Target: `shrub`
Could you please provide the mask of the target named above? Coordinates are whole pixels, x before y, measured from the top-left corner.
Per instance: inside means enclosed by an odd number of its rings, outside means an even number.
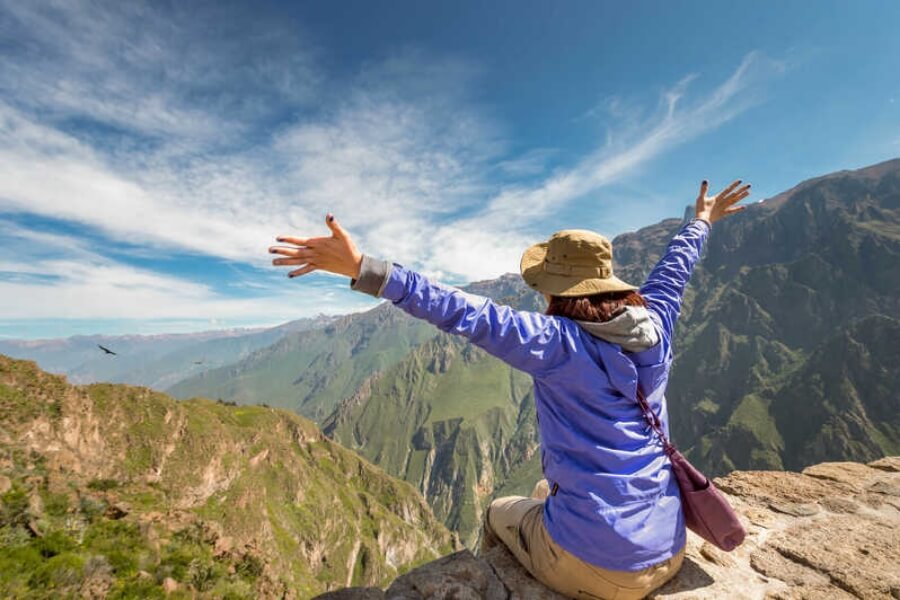
[[[87,558],[84,567],[84,574],[86,578],[96,577],[101,579],[111,577],[113,571],[112,567],[106,557],[102,555],[92,555]]]
[[[202,592],[207,591],[212,588],[219,576],[218,570],[212,563],[196,558],[191,561],[188,570],[188,582],[197,590]]]
[[[58,494],[46,492],[43,494],[44,498],[44,511],[51,516],[58,517],[62,517],[67,513],[69,506],[69,498],[64,494]]]
[[[56,399],[49,403],[47,408],[48,412],[52,420],[58,421],[62,415],[62,402],[60,399]]]
[[[36,548],[44,558],[51,558],[76,548],[77,544],[63,532],[58,530],[52,530],[41,538],[37,538],[33,543]]]
[[[32,539],[30,533],[22,526],[7,526],[0,527],[0,548],[5,549],[28,545]]]
[[[44,560],[39,551],[30,542],[13,546],[0,546],[0,582],[19,580],[24,584],[28,575],[36,570]]]
[[[215,543],[216,535],[211,531],[207,527],[202,521],[195,521],[186,527],[178,531],[174,535],[174,539],[180,542],[199,545],[210,544]]]
[[[98,478],[90,481],[87,486],[90,489],[97,491],[107,491],[115,488],[119,486],[119,484],[117,480],[109,478]]]
[[[61,588],[78,585],[82,579],[84,563],[84,559],[76,554],[68,552],[56,555],[37,566],[29,578],[28,582],[30,587],[50,589]]]
[[[183,581],[187,580],[190,566],[195,559],[201,558],[205,558],[201,547],[195,544],[174,539],[164,548],[157,571],[157,576],[161,579],[165,577],[171,577],[179,581]]]
[[[130,579],[125,581],[118,581],[108,595],[106,599],[110,600],[161,599],[165,598],[166,594],[162,589],[155,581],[151,581],[134,579]]]
[[[98,519],[104,512],[107,506],[105,502],[101,500],[87,496],[82,496],[79,500],[79,511],[89,523],[92,523]]]
[[[246,579],[254,580],[262,574],[264,566],[262,560],[250,553],[243,555],[240,560],[236,565],[236,573]]]
[[[12,526],[23,525],[27,525],[29,518],[29,501],[27,491],[15,482],[12,487],[0,497],[0,501],[2,501],[2,509],[0,509],[0,525],[7,525]]]
[[[210,591],[210,597],[223,600],[254,600],[259,597],[253,590],[252,586],[248,582],[241,580],[232,580],[220,579]]]
[[[105,556],[118,576],[136,571],[140,557],[147,551],[138,526],[136,524],[121,520],[111,521],[102,520],[90,526],[86,532],[83,543],[84,547]]]

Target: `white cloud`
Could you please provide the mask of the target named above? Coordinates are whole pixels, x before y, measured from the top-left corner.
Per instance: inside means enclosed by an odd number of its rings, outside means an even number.
[[[761,101],[761,84],[784,69],[784,65],[756,53],[750,53],[727,80],[716,87],[704,98],[685,104],[688,86],[697,78],[692,74],[662,94],[660,110],[648,120],[636,121],[635,112],[614,101],[610,108],[617,114],[627,114],[629,126],[609,137],[606,144],[571,168],[558,171],[536,186],[514,186],[499,192],[479,213],[438,229],[427,263],[438,272],[462,273],[475,278],[488,278],[516,268],[520,254],[529,243],[527,234],[532,226],[570,202],[622,179],[664,152],[717,128]]]
[[[269,265],[266,248],[277,233],[322,233],[324,212],[334,212],[357,237],[361,248],[454,280],[487,278],[517,268],[519,254],[554,210],[631,174],[662,153],[720,126],[757,102],[762,84],[781,66],[752,53],[729,78],[704,96],[689,97],[690,76],[662,95],[659,112],[643,120],[619,100],[607,105],[618,124],[594,152],[572,166],[545,174],[553,149],[538,149],[509,157],[499,121],[466,95],[481,74],[470,64],[406,50],[367,64],[347,80],[327,80],[316,67],[318,49],[303,36],[272,20],[240,19],[210,4],[200,16],[179,5],[166,14],[153,4],[60,2],[41,5],[0,0],[0,33],[25,32],[27,51],[0,55],[0,210],[41,215],[93,227],[109,239],[158,251],[198,253],[257,266]],[[232,299],[213,289],[103,258],[104,248],[85,249],[79,262],[43,260],[40,268],[58,279],[54,282],[2,282],[0,304],[0,312],[22,318],[61,316],[55,298],[65,297],[69,316],[182,317],[200,312],[212,319],[247,311],[261,314],[275,309],[282,298]],[[510,176],[538,182],[503,186]],[[193,25],[204,18],[217,25],[200,31]]]
[[[515,267],[515,260],[535,222],[552,210],[621,178],[664,151],[713,129],[756,102],[749,74],[761,59],[751,54],[728,80],[702,101],[679,111],[678,105],[686,94],[686,80],[664,95],[664,110],[613,145],[606,145],[570,169],[558,171],[534,187],[509,187],[495,196],[482,208],[478,203],[491,192],[485,175],[500,149],[489,123],[463,104],[448,104],[443,88],[402,101],[386,90],[355,89],[326,119],[283,127],[266,145],[230,155],[201,156],[178,163],[165,157],[150,157],[153,169],[115,172],[105,156],[72,136],[34,121],[9,106],[0,106],[0,205],[85,223],[113,238],[172,247],[257,264],[265,262],[264,247],[282,230],[323,231],[320,220],[327,210],[336,213],[367,250],[439,272],[465,278],[486,278]]]
[[[487,218],[496,223],[506,222],[513,213],[519,218],[534,219],[546,214],[548,210],[618,180],[665,151],[715,129],[738,115],[760,100],[757,85],[761,77],[767,77],[782,67],[778,64],[754,53],[747,56],[736,71],[705,98],[684,108],[678,108],[686,99],[687,89],[696,76],[686,77],[672,89],[664,92],[661,97],[661,110],[650,119],[630,126],[628,130],[615,137],[620,141],[612,141],[581,161],[573,168],[561,171],[535,187],[516,187],[503,191],[490,202],[485,213],[478,216],[479,221]]]
[[[26,319],[128,319],[181,320],[216,319],[234,322],[278,323],[296,318],[300,315],[341,314],[370,307],[372,302],[363,297],[340,297],[329,290],[322,290],[315,294],[298,293],[297,282],[285,281],[280,285],[261,285],[265,295],[239,298],[230,297],[206,285],[184,278],[159,273],[108,259],[91,251],[82,240],[63,235],[51,235],[4,223],[0,232],[6,241],[3,256],[17,256],[16,260],[0,258],[0,272],[40,277],[0,280],[0,312],[5,320]]]
[[[3,0],[0,4],[0,32],[19,43],[0,55],[0,90],[17,104],[42,110],[48,116],[62,119],[83,118],[94,124],[172,140],[202,140],[220,147],[275,111],[305,105],[315,97],[320,76],[313,66],[316,51],[306,42],[304,33],[266,16],[263,10],[241,15],[241,9],[208,3],[174,3],[163,10],[156,2],[94,2],[86,0],[59,0],[48,2],[22,2]]]
[[[323,292],[313,297],[307,293],[297,293],[297,287],[288,289],[289,281],[280,295],[249,298],[233,298],[218,293],[208,287],[179,278],[169,277],[146,271],[136,271],[133,267],[113,264],[93,264],[70,261],[57,261],[42,263],[41,275],[55,275],[55,281],[43,282],[0,281],[0,313],[6,319],[191,319],[215,318],[232,321],[267,323],[276,323],[320,313],[343,314],[371,307],[372,303],[362,298],[338,298],[333,293]]]

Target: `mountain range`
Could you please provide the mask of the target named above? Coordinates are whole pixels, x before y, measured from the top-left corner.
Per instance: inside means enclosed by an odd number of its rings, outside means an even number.
[[[854,171],[844,171],[810,180],[716,224],[687,291],[675,341],[676,356],[667,391],[673,441],[712,476],[738,469],[794,469],[829,460],[869,461],[900,452],[900,402],[896,394],[900,320],[900,159]],[[448,336],[385,303],[367,312],[341,317],[321,327],[288,333],[238,361],[185,378],[168,389],[177,398],[204,396],[245,404],[265,404],[290,409],[321,424],[326,434],[419,489],[440,519],[470,545],[476,542],[483,508],[491,498],[508,493],[527,493],[540,475],[534,406],[529,379],[459,338]],[[670,219],[613,239],[616,274],[627,281],[642,282],[684,220]],[[526,288],[518,275],[509,274],[495,280],[470,284],[465,289],[523,310],[543,310],[544,300]]]
[[[183,334],[134,335],[110,336],[106,335],[74,336],[62,339],[21,340],[13,339],[0,340],[0,353],[15,358],[34,360],[46,371],[65,375],[72,383],[112,382],[146,386],[161,390],[195,374],[243,359],[259,349],[268,347],[289,333],[322,327],[331,321],[332,317],[322,315],[314,318],[297,320],[269,328],[217,330]],[[99,347],[105,347],[116,354],[108,354]]]
[[[826,460],[868,461],[900,451],[900,402],[896,397],[900,304],[900,160],[855,171],[840,172],[806,182],[716,224],[687,292],[675,342],[676,356],[667,393],[673,438],[701,467],[714,476],[736,469],[795,469]],[[294,333],[250,360],[184,381],[173,388],[175,395],[217,395],[241,402],[266,399],[321,421],[326,434],[414,485],[425,495],[440,518],[472,545],[485,503],[500,493],[526,493],[539,477],[538,442],[529,380],[473,346],[414,321],[386,304],[317,331]],[[671,219],[614,239],[616,271],[627,281],[642,282],[683,220]],[[543,310],[543,300],[527,289],[516,274],[465,288],[523,310]],[[252,381],[253,394],[243,394],[240,385]],[[267,384],[266,375],[284,374]]]

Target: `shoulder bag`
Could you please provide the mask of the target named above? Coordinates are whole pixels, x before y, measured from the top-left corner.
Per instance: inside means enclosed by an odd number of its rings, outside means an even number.
[[[646,420],[663,444],[665,453],[669,458],[681,493],[682,505],[686,526],[699,536],[725,551],[732,551],[743,542],[746,533],[734,510],[714,484],[688,461],[669,440],[663,430],[658,416],[652,411],[640,386],[638,386],[637,399]]]

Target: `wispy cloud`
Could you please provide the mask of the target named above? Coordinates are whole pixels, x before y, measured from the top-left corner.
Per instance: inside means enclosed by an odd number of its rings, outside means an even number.
[[[517,264],[518,256],[528,242],[527,235],[531,228],[553,211],[558,211],[569,203],[626,177],[665,152],[714,130],[763,100],[765,83],[786,69],[784,64],[757,53],[750,53],[726,80],[704,96],[688,99],[688,88],[698,76],[689,75],[661,94],[659,110],[647,119],[639,120],[634,117],[637,111],[626,109],[617,101],[609,106],[615,115],[627,116],[624,126],[608,135],[605,144],[570,168],[561,169],[537,185],[508,187],[495,196],[476,214],[441,228],[434,237],[436,251],[429,254],[430,264],[440,272],[461,273],[486,277],[497,274],[500,264],[510,271]],[[510,228],[511,219],[516,223]]]
[[[323,51],[303,32],[266,18],[242,19],[217,5],[163,11],[151,3],[25,3],[0,0],[0,32],[22,43],[0,57],[0,211],[40,215],[81,225],[106,244],[127,244],[147,251],[202,255],[262,268],[269,265],[265,248],[279,232],[321,232],[325,211],[336,212],[367,252],[388,257],[457,281],[490,277],[515,268],[523,246],[554,211],[640,170],[658,156],[730,121],[762,99],[766,83],[783,67],[760,54],[749,54],[730,77],[705,92],[691,92],[703,78],[688,76],[661,95],[658,110],[640,120],[622,102],[611,104],[609,135],[594,150],[571,166],[546,172],[556,150],[547,147],[510,155],[501,120],[470,97],[481,75],[476,64],[406,49],[367,63],[351,75],[334,79],[318,67]],[[245,291],[261,285],[257,298],[229,297],[225,286],[218,290],[145,265],[139,269],[112,258],[107,249],[64,237],[78,248],[64,261],[40,255],[34,263],[6,261],[6,271],[49,278],[0,281],[0,311],[9,318],[143,316],[184,317],[200,309],[213,319],[243,312],[270,314],[284,299],[265,277],[238,285]],[[291,309],[320,313],[322,301]],[[350,307],[354,303],[337,293],[335,305]],[[66,297],[65,313],[53,298]]]
[[[731,76],[707,95],[691,102],[687,95],[690,84],[696,79],[695,75],[686,76],[672,88],[662,93],[660,100],[660,110],[650,118],[638,123],[631,121],[625,129],[608,138],[607,142],[572,168],[560,171],[536,187],[515,187],[503,191],[493,199],[479,219],[489,218],[502,223],[514,212],[518,218],[538,218],[549,210],[620,179],[664,152],[715,129],[762,100],[760,84],[782,69],[782,65],[754,52],[746,56],[741,64]]]
[[[0,3],[0,27],[5,39],[16,41],[0,57],[0,89],[7,100],[30,109],[39,108],[46,116],[73,126],[72,119],[82,118],[95,125],[120,128],[122,132],[172,140],[202,140],[220,147],[262,120],[277,118],[281,110],[309,104],[317,95],[320,76],[314,66],[315,50],[298,30],[286,27],[259,11],[241,15],[242,9],[209,3],[174,3],[163,10],[154,2],[95,2],[84,0],[57,2],[20,2],[5,0]]]
[[[252,297],[231,297],[205,284],[119,262],[94,252],[83,240],[65,235],[44,233],[7,223],[0,227],[0,304],[0,312],[5,320],[24,319],[127,319],[183,320],[198,325],[215,318],[225,322],[272,324],[296,318],[298,314],[336,314],[358,310],[372,305],[363,298],[339,298],[332,286],[317,286],[315,294],[296,295],[296,289],[261,283],[255,284],[265,295]]]

